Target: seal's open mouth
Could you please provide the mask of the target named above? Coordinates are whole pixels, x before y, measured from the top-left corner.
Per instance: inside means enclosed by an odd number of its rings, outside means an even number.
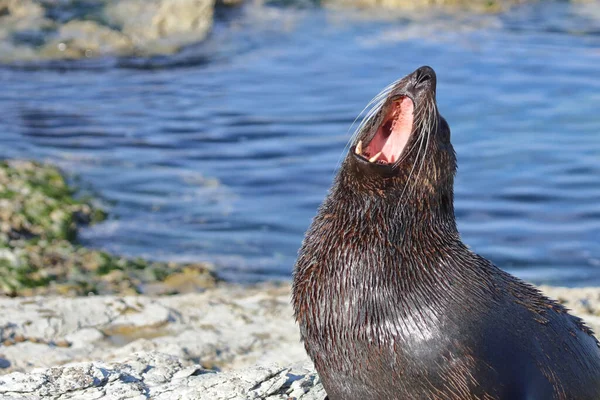
[[[371,162],[375,162],[379,164],[391,164],[396,162],[400,157],[410,137],[413,126],[413,117],[414,103],[408,96],[402,96],[392,101],[382,122],[370,142],[364,148],[361,140],[355,147],[355,153]]]

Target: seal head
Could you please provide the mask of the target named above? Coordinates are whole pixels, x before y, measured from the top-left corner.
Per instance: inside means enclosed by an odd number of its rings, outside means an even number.
[[[453,193],[453,183],[456,170],[456,156],[450,140],[450,128],[445,119],[439,114],[436,101],[436,74],[432,68],[425,66],[391,85],[378,95],[379,101],[357,130],[352,148],[341,169],[333,190],[350,191],[356,194],[371,196],[372,200],[385,201],[384,207],[396,214],[393,218],[405,226],[409,221],[399,221],[401,215],[405,218],[430,218],[454,226]],[[408,212],[416,207],[427,211],[423,213]],[[391,199],[395,200],[393,205],[389,203]]]

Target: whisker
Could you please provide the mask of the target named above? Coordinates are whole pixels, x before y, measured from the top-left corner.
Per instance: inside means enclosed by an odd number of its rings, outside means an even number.
[[[411,197],[417,185],[418,179],[423,169],[423,166],[429,150],[429,144],[431,133],[433,128],[437,129],[437,115],[435,103],[432,102],[427,104],[427,108],[424,108],[423,117],[426,117],[423,124],[419,126],[419,130],[421,142],[422,144],[425,140],[425,136],[427,136],[425,146],[424,153],[420,163],[419,169],[412,184],[408,197]],[[414,168],[419,161],[419,157],[421,154],[421,144],[419,147],[419,151],[416,156],[411,171],[401,194],[400,199],[404,196],[406,189],[411,182],[410,181]],[[406,204],[407,203],[403,201],[400,213],[404,212]],[[436,124],[433,127],[432,124]]]
[[[415,140],[411,145],[411,147],[403,152],[402,158],[407,158],[410,154],[420,142],[419,140]],[[420,111],[413,119],[413,126],[419,126],[420,123],[423,115],[423,111]]]
[[[369,102],[357,116],[348,129],[349,132],[357,121],[365,112],[368,109],[366,114],[349,139],[344,147],[343,151],[338,159],[334,173],[339,167],[343,158],[351,146],[356,140],[358,136],[366,126],[373,122],[373,120],[380,111],[391,91],[400,81],[402,77],[388,85],[372,98]]]
[[[410,181],[411,178],[418,160],[419,156],[421,152],[422,145],[424,141],[423,139],[423,135],[419,135],[419,145],[417,154],[413,163],[412,167],[406,182],[405,183],[403,190],[400,196],[401,201],[403,197],[406,190],[409,185]],[[405,204],[406,203],[402,203],[402,207],[400,213],[401,214],[404,212]]]

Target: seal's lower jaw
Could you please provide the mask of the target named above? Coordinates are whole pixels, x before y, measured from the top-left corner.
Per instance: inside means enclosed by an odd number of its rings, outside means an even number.
[[[355,146],[355,153],[370,162],[375,162],[379,164],[392,164],[398,161],[410,137],[413,127],[413,119],[414,103],[408,96],[402,96],[391,103],[383,120],[372,139],[364,148],[361,141]]]

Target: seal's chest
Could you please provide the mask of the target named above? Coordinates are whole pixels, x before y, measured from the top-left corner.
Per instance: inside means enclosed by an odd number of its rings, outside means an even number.
[[[443,333],[435,330],[428,332],[414,323],[411,327],[409,322],[403,333],[390,333],[396,331],[396,327],[391,327],[389,332],[379,332],[378,337],[374,334],[354,336],[343,341],[338,340],[310,341],[307,346],[318,370],[331,400],[338,399],[350,400],[359,399],[447,398],[452,399],[456,397],[434,397],[432,394],[443,395],[446,387],[463,385],[465,389],[475,387],[476,380],[467,374],[462,375],[455,372],[472,370],[470,363],[475,361],[468,353],[468,344],[454,341]],[[329,344],[328,349],[321,346],[325,343]],[[455,383],[454,379],[464,379]]]
[[[384,284],[372,287],[357,283],[346,287],[324,286],[315,289],[313,299],[318,304],[312,304],[320,313],[306,315],[307,319],[299,321],[302,329],[302,335],[305,340],[310,354],[321,359],[333,358],[340,353],[351,359],[352,365],[367,365],[384,357],[392,370],[405,359],[434,359],[457,345],[451,338],[465,338],[459,330],[461,325],[449,320],[448,303],[430,301],[424,298],[416,301],[410,297],[410,293],[399,293]]]

